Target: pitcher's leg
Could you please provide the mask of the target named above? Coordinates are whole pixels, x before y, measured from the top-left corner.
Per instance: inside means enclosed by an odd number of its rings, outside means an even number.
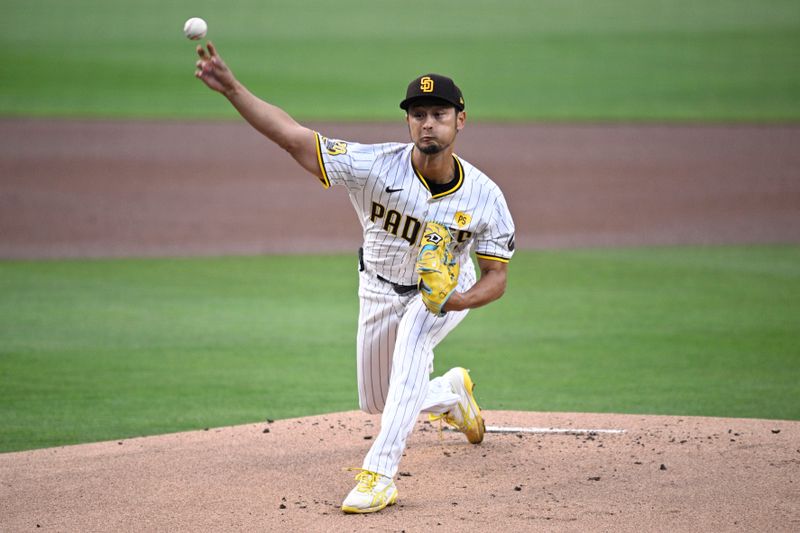
[[[437,343],[464,318],[467,312],[451,313],[442,318],[435,317],[429,313],[419,299],[415,299],[410,304],[398,327],[392,362],[392,371],[388,395],[381,420],[381,429],[363,463],[363,468],[390,477],[395,475],[408,437],[428,396],[429,376],[432,368],[433,350]]]
[[[360,408],[367,413],[376,414],[383,412],[389,389],[389,382],[392,365],[392,358],[399,319],[397,298],[392,295],[378,293],[369,289],[368,282],[359,290],[360,302],[359,322],[357,337],[357,377]]]
[[[429,381],[428,389],[425,399],[421,408],[421,412],[439,415],[447,412],[456,405],[460,398],[458,394],[454,392],[449,381],[440,376]]]

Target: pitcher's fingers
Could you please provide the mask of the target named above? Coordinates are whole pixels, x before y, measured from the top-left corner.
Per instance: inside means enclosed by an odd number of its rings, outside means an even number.
[[[207,41],[206,45],[211,56],[214,57],[218,56],[218,54],[215,47],[211,41]]]

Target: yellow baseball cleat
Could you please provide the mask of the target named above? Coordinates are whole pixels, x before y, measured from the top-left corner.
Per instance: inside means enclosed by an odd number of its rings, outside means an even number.
[[[354,477],[358,482],[345,499],[341,508],[344,513],[369,513],[376,512],[396,503],[398,492],[392,478],[370,471],[362,469],[350,469],[361,471]]]
[[[468,370],[457,366],[444,374],[443,378],[449,382],[453,391],[461,397],[456,406],[449,411],[441,415],[430,415],[431,420],[443,420],[450,425],[465,434],[469,442],[473,444],[480,444],[484,438],[485,426],[480,409],[473,395],[474,384],[470,378]]]

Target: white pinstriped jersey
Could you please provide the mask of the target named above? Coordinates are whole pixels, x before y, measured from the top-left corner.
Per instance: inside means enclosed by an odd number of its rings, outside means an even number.
[[[514,253],[514,224],[502,192],[483,172],[454,155],[455,179],[447,190],[432,194],[430,185],[413,165],[411,155],[414,144],[406,143],[361,144],[326,138],[317,133],[317,151],[323,186],[344,185],[362,224],[364,241],[364,262],[367,269],[394,283],[409,285],[416,283],[415,263],[425,221],[435,221],[448,225],[457,243],[455,252],[461,265],[471,269],[470,251],[474,250],[479,258],[508,262]]]

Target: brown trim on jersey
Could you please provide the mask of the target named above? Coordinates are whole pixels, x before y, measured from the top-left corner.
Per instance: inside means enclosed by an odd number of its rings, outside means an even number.
[[[489,255],[476,252],[476,256],[480,259],[483,259],[496,261],[504,263],[509,263],[510,259],[498,256]]]
[[[324,164],[322,157],[322,146],[321,148],[322,136],[318,132],[314,132],[316,139],[316,150],[318,162],[321,172],[321,177],[318,177],[324,188],[327,189],[331,186]]]
[[[463,186],[464,176],[464,171],[461,163],[457,156],[454,153],[452,156],[454,160],[455,166],[458,172],[458,178],[456,184],[451,189],[431,196],[432,199],[437,199],[454,193]],[[419,171],[414,164],[412,159],[411,164],[416,176],[427,190],[431,193],[431,188],[426,179]]]

